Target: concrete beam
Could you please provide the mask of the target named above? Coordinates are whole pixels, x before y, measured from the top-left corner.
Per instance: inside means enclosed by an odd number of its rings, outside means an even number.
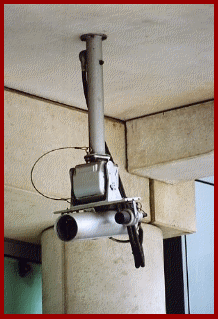
[[[65,209],[69,206],[66,202],[59,202],[44,198],[37,193],[31,185],[30,174],[32,166],[41,155],[52,149],[65,146],[88,146],[88,127],[87,114],[66,108],[52,103],[13,92],[5,91],[5,202],[4,232],[6,237],[35,243],[39,243],[42,230],[54,224],[55,218],[53,211]],[[164,183],[158,184],[154,180],[155,186],[154,192],[149,185],[149,179],[144,177],[131,174],[126,170],[125,145],[125,125],[119,122],[106,119],[105,126],[106,140],[114,160],[118,166],[127,196],[132,197],[138,196],[142,198],[142,208],[148,215],[142,222],[150,223],[161,228],[165,238],[195,231],[194,207],[193,198],[194,186],[187,188],[186,183],[174,188]],[[70,197],[70,191],[69,169],[83,162],[85,153],[68,149],[49,154],[40,161],[35,168],[33,178],[37,188],[43,193],[49,196]],[[151,201],[152,195],[154,197],[155,211]]]
[[[172,185],[161,182],[154,180],[150,180],[149,184],[150,192],[150,201],[151,223],[161,229],[163,233],[163,238],[168,238],[175,237],[196,232],[196,223],[195,200],[195,182],[193,181],[183,182]]]
[[[214,101],[198,104],[153,115],[133,120],[127,121],[127,146],[128,168],[129,172],[140,176],[147,177],[172,184],[178,182],[192,180],[214,175]]]

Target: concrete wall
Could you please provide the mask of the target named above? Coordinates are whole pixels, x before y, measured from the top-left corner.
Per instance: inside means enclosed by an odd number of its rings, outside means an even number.
[[[194,233],[196,230],[196,223],[195,200],[195,182],[193,181],[183,182],[173,185],[158,181],[154,180],[150,180],[150,199],[151,219],[151,223],[156,226],[160,228],[163,232],[164,239],[165,238],[180,236],[186,234]]]
[[[106,140],[114,160],[118,167],[128,197],[141,196],[142,209],[149,215],[144,219],[144,223],[153,223],[157,226],[143,224],[144,232],[144,246],[146,267],[142,269],[135,269],[130,245],[123,245],[112,242],[108,239],[86,242],[79,242],[74,245],[63,244],[53,235],[46,240],[47,231],[43,232],[44,284],[44,313],[165,313],[163,261],[162,243],[164,234],[165,238],[174,236],[184,231],[184,216],[173,209],[185,201],[192,206],[192,200],[188,201],[189,197],[193,195],[193,186],[189,185],[189,191],[183,192],[186,185],[180,185],[180,193],[173,185],[171,190],[166,188],[167,184],[161,183],[152,189],[148,178],[134,175],[126,171],[125,127],[124,123],[109,119],[105,119],[105,130]],[[64,209],[70,204],[61,203],[44,198],[35,192],[31,184],[30,177],[31,168],[37,159],[43,154],[55,148],[67,146],[88,146],[88,124],[87,113],[68,108],[58,104],[5,90],[5,236],[25,241],[40,242],[42,232],[47,227],[53,225],[56,218],[53,214],[54,210]],[[84,152],[72,150],[62,150],[50,154],[42,159],[36,166],[33,177],[36,186],[43,193],[49,196],[70,197],[70,188],[69,169],[84,162]],[[195,229],[192,223],[186,231],[191,232]],[[188,210],[192,215],[188,220],[193,219],[193,206]]]
[[[63,105],[38,98],[16,93],[12,91],[5,90],[5,181],[5,199],[5,215],[4,220],[6,237],[31,242],[40,243],[40,234],[44,229],[54,224],[56,217],[52,213],[57,210],[65,209],[70,206],[66,202],[47,199],[38,194],[34,189],[31,183],[30,176],[31,169],[36,160],[45,153],[56,148],[68,146],[88,146],[88,118],[87,113],[63,106]],[[176,236],[185,233],[191,233],[195,231],[195,214],[193,201],[194,187],[191,182],[169,187],[164,183],[155,182],[156,187],[149,190],[149,178],[133,175],[126,170],[125,123],[105,118],[105,124],[106,140],[114,160],[118,166],[127,196],[132,197],[138,196],[142,198],[142,208],[148,215],[142,222],[152,223],[162,229],[165,238]],[[33,177],[36,186],[44,195],[59,197],[70,197],[70,188],[69,169],[78,164],[84,163],[85,152],[77,150],[67,149],[51,153],[41,159],[35,167]],[[155,197],[155,210],[151,199]],[[131,155],[133,159],[137,156],[136,152]]]
[[[107,239],[76,241],[65,243],[61,242],[55,234],[53,228],[42,233],[42,270],[43,292],[43,314],[165,314],[165,292],[163,258],[163,238],[161,230],[154,226],[143,224],[144,236],[144,241],[145,267],[137,269],[135,267],[130,245],[128,244],[121,244]]]
[[[26,241],[39,242],[41,231],[54,223],[53,210],[66,209],[68,205],[64,202],[59,202],[44,198],[35,191],[31,183],[30,176],[31,169],[36,160],[43,154],[53,149],[68,146],[88,146],[88,118],[87,113],[64,107],[61,105],[30,97],[5,90],[5,204],[5,236]],[[78,164],[85,163],[84,159],[85,151],[67,149],[48,154],[36,165],[33,176],[36,187],[43,193],[49,196],[70,197],[70,186],[69,169]],[[119,165],[119,171],[128,197],[141,197],[143,209],[148,215],[144,222],[150,222],[149,187],[149,179],[132,175],[126,171],[125,144],[125,126],[122,122],[105,119],[105,133],[107,142],[115,163]]]

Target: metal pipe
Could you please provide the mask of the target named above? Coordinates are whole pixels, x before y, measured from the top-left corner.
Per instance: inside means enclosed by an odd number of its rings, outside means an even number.
[[[56,221],[54,229],[58,237],[63,241],[81,240],[98,238],[103,237],[107,237],[119,235],[127,235],[127,227],[123,225],[116,223],[115,219],[115,215],[118,211],[107,211],[105,212],[94,212],[72,213],[63,215],[59,217]]]
[[[104,122],[104,103],[103,80],[103,70],[102,49],[102,41],[106,39],[106,36],[101,34],[86,34],[81,36],[81,41],[86,41],[87,59],[87,69],[88,91],[88,110],[89,132],[89,145],[91,149],[91,153],[94,154],[105,155],[105,145]]]

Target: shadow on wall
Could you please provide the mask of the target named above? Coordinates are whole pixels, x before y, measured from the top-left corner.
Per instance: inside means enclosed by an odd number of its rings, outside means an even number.
[[[5,257],[4,260],[4,314],[42,314],[42,285],[41,264],[29,263],[27,265],[29,271],[25,273],[25,268],[26,266],[22,264],[16,259]]]

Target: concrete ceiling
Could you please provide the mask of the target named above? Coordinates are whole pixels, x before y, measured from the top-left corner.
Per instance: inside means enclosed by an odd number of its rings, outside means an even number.
[[[5,4],[5,86],[80,108],[86,108],[82,86],[80,64],[78,56],[80,51],[85,49],[85,43],[80,41],[80,35],[87,33],[105,33],[109,38],[103,42],[105,114],[115,118],[124,120],[183,105],[213,98],[214,94],[214,6],[210,4],[43,4]]]

